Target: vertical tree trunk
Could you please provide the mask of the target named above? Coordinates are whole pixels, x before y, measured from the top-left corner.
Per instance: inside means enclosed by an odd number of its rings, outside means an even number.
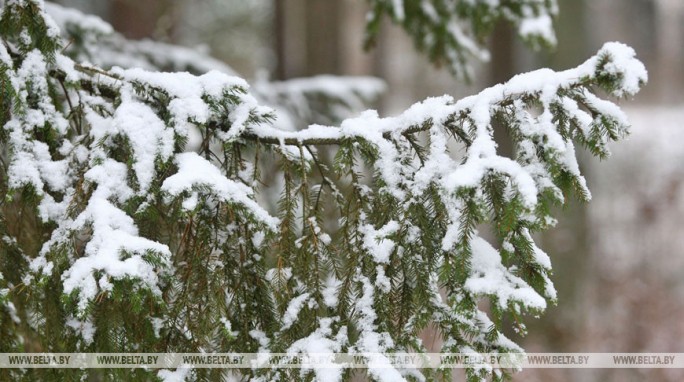
[[[307,13],[305,0],[290,0],[285,4],[285,0],[274,0],[274,8],[275,13],[274,24],[275,37],[274,35],[274,50],[277,56],[277,61],[276,79],[283,80],[290,78],[304,76],[307,72],[307,52],[306,37],[308,30],[308,24],[306,21]]]
[[[344,54],[341,50],[343,37],[341,28],[345,23],[344,17],[347,13],[343,11],[351,4],[341,1],[301,0],[290,0],[286,3],[281,0],[274,0],[274,21],[276,34],[274,41],[278,64],[275,76],[279,79],[283,79],[321,74],[342,74],[342,58]]]
[[[109,21],[115,29],[126,37],[131,39],[154,38],[158,40],[173,40],[174,19],[176,16],[173,8],[174,4],[173,0],[144,1],[130,0],[110,0],[109,5]]]
[[[676,85],[670,84],[681,84],[684,78],[682,75],[682,68],[684,65],[684,49],[682,46],[684,38],[684,3],[680,0],[657,0],[656,5],[658,22],[656,24],[657,58],[656,69],[659,75],[652,76],[656,86],[661,92],[657,95],[663,102],[681,102],[682,98],[680,88]]]
[[[274,0],[273,11],[274,12],[273,17],[274,22],[273,27],[274,34],[273,41],[274,44],[273,49],[275,53],[277,62],[274,72],[274,78],[277,80],[283,80],[287,78],[286,57],[286,50],[285,46],[286,42],[286,8],[283,1]]]
[[[505,82],[513,76],[516,72],[516,65],[515,32],[508,22],[501,20],[497,23],[490,42],[491,59],[489,77],[489,85],[493,85]],[[498,154],[503,156],[512,157],[514,152],[513,144],[508,131],[498,121],[493,121],[494,135],[494,139],[498,145],[497,150]]]

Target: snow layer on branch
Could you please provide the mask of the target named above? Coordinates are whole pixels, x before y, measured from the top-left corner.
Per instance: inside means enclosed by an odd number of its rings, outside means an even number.
[[[97,16],[85,14],[75,9],[67,8],[54,3],[46,2],[45,7],[47,12],[55,21],[65,39],[73,42],[64,50],[80,62],[88,62],[103,68],[108,69],[116,66],[128,68],[136,67],[151,70],[182,71],[191,71],[195,73],[204,73],[215,70],[231,75],[236,75],[235,71],[226,64],[195,49],[148,40],[135,41],[126,39],[121,35],[115,32],[112,26]]]
[[[113,72],[118,73],[125,79],[129,81],[136,81],[147,84],[165,91],[173,97],[182,99],[187,98],[199,98],[205,94],[215,98],[221,98],[226,90],[234,87],[249,88],[248,84],[244,79],[216,71],[212,71],[200,76],[196,76],[186,72],[153,72],[137,68],[120,71],[118,69]]]
[[[175,123],[179,133],[183,136],[188,136],[190,122],[202,124],[209,122],[212,117],[218,119],[226,116],[214,114],[212,103],[225,105],[231,125],[229,131],[218,131],[220,138],[225,141],[229,141],[239,136],[246,128],[253,113],[268,114],[271,110],[258,104],[254,97],[245,93],[249,86],[243,79],[225,74],[217,71],[211,71],[200,76],[195,76],[189,73],[163,73],[146,71],[141,69],[130,69],[124,71],[117,69],[113,71],[126,80],[150,86],[155,89],[163,91],[171,97],[168,107],[173,114]],[[237,101],[228,100],[227,95],[236,97]]]
[[[496,154],[496,145],[492,137],[491,120],[494,112],[510,107],[520,122],[519,130],[527,137],[521,144],[539,139],[546,150],[555,153],[557,160],[583,184],[570,139],[563,139],[557,131],[551,111],[552,104],[569,105],[568,113],[582,123],[587,123],[587,115],[562,93],[576,88],[581,90],[577,97],[598,112],[596,119],[602,117],[615,121],[619,128],[626,130],[628,125],[627,118],[614,103],[598,98],[583,87],[588,81],[610,75],[618,76],[620,80],[614,95],[631,94],[647,81],[647,75],[642,64],[635,57],[633,50],[620,43],[606,43],[595,56],[576,68],[560,72],[544,69],[518,75],[506,83],[493,86],[475,95],[456,101],[447,96],[431,98],[416,104],[398,116],[380,118],[376,111],[367,111],[357,117],[344,120],[339,127],[313,125],[303,131],[287,132],[264,126],[250,127],[251,132],[262,138],[289,139],[302,142],[321,140],[363,139],[377,148],[379,157],[374,166],[392,194],[400,200],[405,193],[402,185],[411,187],[410,167],[403,165],[400,151],[391,140],[400,141],[403,133],[420,129],[426,124],[443,128],[450,118],[462,119],[475,130],[475,136],[467,151],[465,163],[457,166],[444,164],[445,157],[433,156],[439,163],[425,163],[420,167],[432,169],[433,173],[420,175],[417,187],[424,187],[426,179],[442,179],[444,187],[455,190],[462,187],[475,187],[490,170],[509,176],[527,207],[531,208],[536,204],[539,191],[552,185],[549,175],[536,157],[524,167],[520,163]],[[535,118],[520,101],[529,96],[537,97],[544,111]],[[585,130],[591,126],[580,126]]]
[[[9,7],[14,6],[20,6],[25,7],[29,2],[31,7],[37,11],[38,19],[41,19],[45,24],[45,33],[48,37],[53,38],[60,36],[60,28],[50,15],[46,11],[46,7],[43,0],[39,0],[8,0],[5,5],[5,6]]]
[[[275,122],[276,126],[284,130],[293,131],[299,130],[304,126],[314,123],[337,123],[343,119],[362,111],[384,91],[386,87],[382,80],[372,77],[356,77],[322,75],[306,78],[297,78],[284,81],[269,82],[264,79],[258,79],[253,85],[253,92],[259,101],[275,108],[278,117]]]
[[[310,293],[304,293],[300,295],[291,299],[285,312],[283,316],[281,330],[286,330],[290,328],[295,322],[299,314],[302,309],[306,304],[310,296]]]
[[[358,275],[357,278],[361,286],[361,296],[356,302],[356,309],[358,312],[358,327],[360,332],[358,341],[354,345],[355,351],[361,355],[371,353],[373,356],[368,364],[368,374],[375,379],[382,382],[406,381],[399,372],[391,365],[390,360],[381,353],[385,353],[395,345],[390,334],[386,332],[378,333],[376,324],[377,314],[374,307],[374,288],[370,281],[367,277]]]
[[[126,165],[108,159],[103,165],[95,166],[86,175],[86,179],[99,184],[86,208],[69,227],[69,231],[81,231],[89,227],[92,231],[91,238],[85,248],[85,256],[78,259],[62,276],[65,295],[77,290],[79,295],[78,307],[82,312],[87,306],[88,302],[96,296],[99,289],[107,291],[113,288],[110,278],[115,279],[133,278],[138,280],[155,293],[160,293],[158,271],[147,256],[158,256],[163,268],[168,266],[171,253],[167,246],[139,236],[137,228],[132,218],[107,199],[116,195],[121,199],[127,194],[125,184]],[[104,273],[99,279],[95,281],[95,273],[100,271]],[[123,195],[117,193],[123,191]]]
[[[65,294],[77,293],[79,311],[84,311],[91,300],[95,298],[99,291],[110,291],[113,286],[112,281],[131,278],[140,282],[153,293],[160,293],[159,276],[169,265],[170,252],[167,246],[140,236],[133,219],[114,204],[124,202],[134,195],[133,190],[126,184],[127,170],[126,165],[107,158],[102,164],[92,167],[85,175],[85,180],[96,186],[86,207],[74,220],[66,219],[59,222],[59,226],[52,234],[51,239],[44,244],[39,257],[33,259],[30,265],[33,272],[48,274],[52,272],[53,264],[45,258],[55,246],[68,244],[72,235],[88,235],[89,239],[82,257],[78,258],[61,276]],[[100,275],[96,281],[96,273]]]
[[[509,269],[502,265],[499,253],[486,241],[478,236],[471,240],[472,257],[471,262],[471,274],[466,281],[464,288],[475,295],[486,295],[496,297],[496,302],[504,311],[510,302],[518,302],[526,307],[541,310],[546,309],[546,300],[541,296],[522,279],[512,274]]]
[[[137,41],[127,40],[121,35],[113,31],[112,27],[100,18],[47,2],[46,9],[54,18],[61,29],[65,40],[74,41],[64,50],[78,62],[88,62],[106,69],[120,67],[153,72],[177,72],[178,78],[189,79],[187,72],[202,74],[214,71],[222,73],[242,82],[235,85],[247,89],[246,84],[231,67],[200,50],[147,40]],[[335,123],[365,109],[385,88],[383,80],[369,77],[325,76],[271,82],[260,77],[255,80],[251,91],[259,104],[270,106],[278,117],[274,124],[284,130],[294,131],[312,123]],[[198,116],[198,121],[206,119],[206,107],[192,98],[185,98],[183,102],[172,101],[171,110],[176,117],[177,130],[184,126],[193,131],[184,117]],[[160,73],[167,77],[172,73]],[[59,54],[58,59],[67,58]]]
[[[113,33],[114,31],[111,25],[105,22],[97,16],[86,14],[75,9],[67,8],[51,2],[44,2],[45,10],[58,26],[60,30],[77,27],[85,31],[94,32],[104,35]]]
[[[639,61],[635,59],[636,55],[635,51],[630,47],[624,44],[617,42],[611,42],[605,44],[603,48],[599,52],[599,56],[604,55],[608,55],[608,61],[602,69],[606,73],[610,75],[618,76],[620,80],[618,85],[612,95],[620,97],[636,94],[644,83],[648,81],[648,75],[644,65]]]
[[[246,208],[252,216],[272,229],[275,229],[279,220],[271,216],[251,198],[253,190],[244,184],[236,182],[225,177],[216,166],[193,152],[176,154],[175,160],[179,169],[177,173],[166,179],[160,188],[172,196],[177,196],[187,191],[200,190],[205,186],[209,192],[224,202],[238,204]]]
[[[524,38],[529,39],[539,35],[543,40],[545,40],[552,45],[556,45],[557,42],[555,34],[553,30],[553,22],[552,17],[548,14],[543,14],[535,17],[526,18],[520,21],[519,28],[519,34]]]
[[[30,184],[38,195],[43,195],[45,186],[54,191],[62,192],[66,190],[70,178],[68,164],[66,160],[53,161],[46,143],[36,140],[32,138],[33,130],[49,126],[59,134],[64,134],[67,129],[68,123],[61,113],[57,111],[50,98],[46,76],[48,71],[46,62],[42,54],[36,49],[27,54],[18,70],[10,76],[12,84],[24,104],[28,104],[28,98],[30,94],[36,97],[36,108],[28,108],[24,110],[17,110],[10,121],[2,128],[9,132],[10,138],[10,145],[16,152],[9,166],[8,175],[10,187],[15,188]]]
[[[133,101],[129,97],[125,97],[117,109],[112,122],[113,134],[121,134],[128,138],[133,150],[134,162],[133,166],[140,188],[140,193],[145,193],[156,175],[155,168],[155,162],[158,157],[163,161],[170,158],[173,152],[174,140],[173,130],[167,128],[164,123],[150,107],[140,102]]]
[[[364,235],[363,246],[372,257],[377,264],[389,264],[390,256],[395,247],[395,243],[387,237],[395,233],[400,227],[396,221],[390,221],[378,230],[374,229],[372,225],[366,225],[360,230]]]
[[[332,326],[336,319],[334,318],[319,318],[319,325],[314,332],[309,335],[294,342],[287,350],[288,355],[295,355],[300,354],[305,355],[310,354],[322,362],[313,369],[317,381],[326,382],[334,382],[342,380],[342,374],[343,370],[342,365],[334,363],[335,353],[341,352],[343,347],[347,342],[347,332],[346,327],[341,328],[336,335],[333,332]],[[300,371],[302,378],[310,370],[305,368]]]

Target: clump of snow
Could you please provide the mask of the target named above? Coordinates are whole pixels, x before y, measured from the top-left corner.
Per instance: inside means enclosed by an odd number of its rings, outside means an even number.
[[[220,321],[223,325],[225,332],[234,337],[238,335],[239,334],[237,331],[233,331],[232,328],[232,324],[230,320],[229,320],[225,317],[221,317]]]
[[[338,304],[339,300],[338,293],[339,295],[339,289],[343,282],[330,274],[325,283],[325,287],[322,291],[323,299],[325,305],[330,308],[336,308]]]
[[[106,200],[94,199],[74,223],[73,228],[85,228],[88,224],[92,226],[93,234],[85,249],[86,256],[78,259],[74,263],[62,276],[64,288],[64,293],[68,294],[77,289],[79,293],[79,309],[85,310],[89,301],[95,298],[98,292],[98,286],[104,290],[111,289],[110,277],[115,279],[128,278],[138,279],[155,293],[160,294],[158,273],[154,266],[144,258],[151,253],[158,254],[163,262],[168,264],[171,253],[167,246],[151,240],[138,236],[138,232],[132,218]],[[95,280],[94,275],[97,271],[103,271],[104,275],[99,280]]]
[[[179,153],[175,157],[179,169],[177,173],[166,179],[163,183],[161,189],[172,196],[177,196],[186,191],[197,190],[207,188],[209,192],[223,202],[239,204],[246,208],[257,219],[272,229],[276,228],[278,220],[270,215],[250,197],[253,193],[252,189],[245,185],[227,178],[221,173],[219,169],[210,162],[195,153]]]
[[[389,263],[391,253],[392,253],[395,247],[395,243],[387,237],[397,232],[400,227],[398,222],[394,221],[390,221],[378,230],[374,229],[372,225],[365,225],[361,231],[364,235],[363,246],[373,258],[376,263],[385,264]]]
[[[35,273],[41,271],[49,275],[53,266],[51,262],[46,261],[45,257],[54,245],[66,243],[73,232],[91,231],[90,238],[85,248],[84,256],[76,260],[62,275],[64,293],[69,294],[74,291],[78,292],[78,306],[81,311],[85,310],[89,301],[95,298],[99,290],[107,291],[112,289],[111,279],[133,278],[138,280],[155,293],[160,293],[158,271],[145,257],[154,254],[161,260],[162,268],[167,266],[171,253],[167,246],[139,236],[137,228],[132,218],[114,204],[110,199],[124,201],[132,195],[132,191],[126,184],[127,169],[125,165],[109,159],[102,164],[94,167],[86,173],[85,178],[92,183],[97,185],[86,208],[72,221],[67,219],[54,231],[50,240],[44,244],[41,255],[30,262],[31,268]],[[93,275],[100,271],[104,273],[98,281]]]
[[[72,317],[66,321],[66,325],[76,331],[83,340],[86,347],[91,344],[94,338],[95,328],[92,321],[88,320],[82,321]]]
[[[524,18],[519,25],[519,34],[527,39],[535,36],[539,36],[552,45],[556,45],[557,42],[555,34],[553,30],[553,21],[551,16],[547,14],[542,14],[536,17]]]
[[[301,354],[304,355],[310,354],[316,356],[317,363],[313,370],[317,381],[333,382],[342,380],[342,374],[343,370],[342,365],[334,362],[335,354],[341,352],[344,345],[348,342],[346,327],[341,327],[335,335],[332,326],[336,320],[335,318],[326,317],[319,319],[319,325],[314,332],[303,338],[297,340],[287,349],[287,353],[291,355]],[[309,370],[307,367],[300,370],[300,374],[303,378]]]
[[[18,312],[15,305],[10,301],[4,301],[4,306],[9,314],[12,321],[16,324],[21,324],[21,320],[18,314]]]
[[[150,107],[142,103],[133,101],[127,96],[116,110],[112,122],[113,134],[122,134],[128,139],[133,149],[134,161],[133,168],[136,174],[140,188],[140,192],[144,193],[148,190],[155,175],[155,159],[160,158],[163,162],[172,156],[175,136],[172,129],[167,129],[164,123]]]
[[[220,138],[225,141],[233,140],[245,130],[254,110],[267,114],[271,110],[259,105],[254,97],[245,92],[250,87],[243,79],[213,70],[200,76],[195,76],[189,73],[173,73],[153,72],[140,69],[133,69],[123,70],[115,67],[114,73],[131,82],[144,84],[153,88],[163,91],[173,98],[169,103],[169,110],[173,113],[175,125],[182,136],[189,136],[190,122],[202,124],[209,122],[211,104],[207,104],[206,98],[212,100],[208,102],[220,103],[229,106],[228,114],[231,124],[229,131],[217,131]],[[234,106],[224,98],[228,93],[240,100]]]
[[[190,365],[182,365],[174,371],[164,369],[157,371],[157,376],[164,382],[184,382],[187,380],[192,368]]]
[[[310,295],[309,293],[304,293],[300,295],[291,299],[289,303],[286,311],[283,316],[281,330],[285,330],[289,329],[296,320],[301,310],[309,299]]]
[[[400,22],[404,20],[405,18],[405,13],[403,0],[392,0],[393,13],[395,18]]]
[[[503,309],[507,309],[509,302],[518,302],[527,307],[542,310],[546,308],[546,300],[541,296],[521,278],[513,274],[501,264],[501,258],[497,250],[480,237],[474,237],[471,242],[472,257],[471,262],[471,274],[463,285],[466,289],[475,295],[487,295],[496,297],[496,303]]]
[[[648,74],[643,63],[636,59],[636,53],[632,48],[624,44],[617,42],[611,42],[605,44],[599,52],[597,56],[608,56],[609,60],[602,69],[608,74],[620,77],[620,84],[612,94],[619,97],[629,95],[635,95],[648,80]]]
[[[350,351],[358,353],[359,355],[372,354],[371,360],[368,364],[368,374],[372,377],[382,382],[401,381],[405,380],[398,370],[392,366],[389,359],[381,353],[385,353],[395,345],[390,334],[386,332],[378,333],[376,324],[377,314],[374,307],[374,288],[370,281],[367,277],[358,275],[357,278],[361,286],[361,295],[355,304],[358,311],[358,327],[360,330],[359,338]]]

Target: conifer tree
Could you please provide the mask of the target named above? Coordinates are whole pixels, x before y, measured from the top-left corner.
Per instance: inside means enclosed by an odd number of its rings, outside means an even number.
[[[524,352],[502,333],[507,322],[524,332],[523,315],[537,315],[556,300],[549,258],[535,243],[532,235],[555,224],[550,210],[574,195],[585,201],[591,197],[576,161],[575,144],[602,158],[609,156],[608,143],[624,137],[630,128],[625,114],[609,98],[633,97],[648,78],[631,47],[610,42],[580,66],[560,73],[545,69],[523,74],[460,101],[447,96],[422,100],[395,117],[380,117],[375,111],[355,112],[383,89],[376,80],[323,78],[276,83],[263,82],[252,88],[225,65],[190,50],[156,43],[127,41],[99,19],[38,0],[6,0],[0,21],[0,160],[0,239],[0,352],[213,352],[346,353],[426,352],[418,333],[431,325],[444,341],[443,352],[469,353]],[[469,61],[488,56],[481,42],[501,17],[516,25],[521,36],[533,46],[555,44],[550,22],[557,12],[554,0],[465,1],[369,0],[368,36],[370,45],[384,16],[401,25],[433,62],[446,64],[455,75],[467,77]],[[192,380],[219,380],[224,370],[31,369],[9,371],[10,378],[31,380],[130,379],[150,380],[177,377]],[[349,380],[351,369],[285,369],[273,368],[240,369],[243,378],[255,380]],[[362,371],[375,381],[448,379],[449,370],[399,370],[379,364]],[[491,122],[504,126],[516,145],[514,157],[498,156]],[[468,380],[503,380],[510,370],[467,369]],[[334,156],[319,155],[326,146]]]

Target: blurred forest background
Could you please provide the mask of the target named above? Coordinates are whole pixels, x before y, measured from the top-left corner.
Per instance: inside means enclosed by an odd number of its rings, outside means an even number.
[[[504,23],[498,26],[490,40],[492,62],[477,65],[476,79],[471,85],[453,79],[444,69],[435,68],[412,48],[412,44],[402,31],[386,22],[376,48],[366,53],[362,48],[366,2],[361,0],[63,0],[57,2],[101,17],[130,39],[151,39],[178,44],[210,53],[227,63],[248,80],[267,77],[278,80],[321,74],[377,76],[387,82],[388,90],[377,106],[382,114],[393,114],[426,97],[448,93],[458,98],[507,79],[517,73],[543,67],[562,69],[574,67],[596,52],[605,41],[620,41],[632,46],[649,69],[650,81],[635,101],[623,102],[634,126],[632,138],[615,146],[612,159],[604,163],[586,160],[582,163],[594,200],[587,206],[574,203],[558,213],[559,226],[542,237],[542,246],[553,259],[559,303],[539,319],[528,319],[529,334],[522,344],[528,352],[684,352],[684,121],[684,0],[559,0],[560,16],[556,24],[559,44],[557,50],[534,52],[523,46]],[[515,381],[683,381],[684,371],[673,369],[594,370],[572,369],[561,370],[529,369],[515,376]]]

